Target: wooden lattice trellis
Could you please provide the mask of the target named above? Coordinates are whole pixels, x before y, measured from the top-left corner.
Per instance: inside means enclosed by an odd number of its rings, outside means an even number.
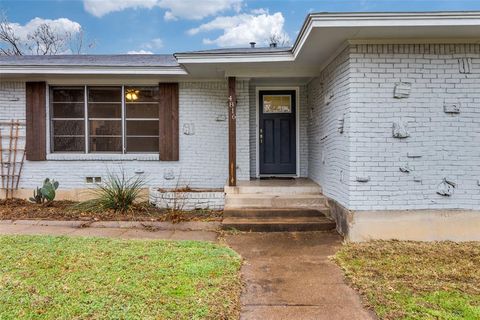
[[[18,120],[12,120],[9,122],[0,122],[0,161],[1,187],[4,193],[6,199],[13,197],[13,191],[18,189],[19,182],[25,158],[25,136],[23,135],[24,131],[19,129],[26,125]],[[19,144],[19,140],[23,140],[23,143]]]

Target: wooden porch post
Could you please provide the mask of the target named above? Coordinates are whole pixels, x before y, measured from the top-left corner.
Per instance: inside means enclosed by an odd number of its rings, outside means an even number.
[[[236,98],[236,77],[228,77],[228,108],[229,110],[228,131],[229,139],[228,137],[229,161],[229,171],[228,186],[236,186],[237,179],[236,178],[236,107],[237,103]]]

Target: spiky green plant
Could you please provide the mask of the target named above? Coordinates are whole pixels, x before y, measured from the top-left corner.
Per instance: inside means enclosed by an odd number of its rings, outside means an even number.
[[[95,188],[92,191],[94,195],[93,199],[81,202],[74,207],[78,209],[88,211],[96,211],[113,210],[116,212],[125,213],[133,209],[134,204],[140,202],[141,192],[145,185],[145,181],[142,177],[138,176],[127,177],[123,170],[119,174],[109,172],[106,179],[101,183],[97,184]]]
[[[30,201],[38,204],[42,204],[46,203],[47,205],[51,203],[55,198],[56,194],[56,190],[57,190],[59,186],[59,182],[54,180],[55,179],[50,180],[49,178],[46,178],[43,183],[43,186],[40,188],[36,188],[33,193],[33,197],[30,197]]]

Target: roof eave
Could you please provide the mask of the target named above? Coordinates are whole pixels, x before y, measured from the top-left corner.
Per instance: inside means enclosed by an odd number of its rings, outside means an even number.
[[[313,27],[365,27],[378,26],[376,27],[389,26],[407,27],[414,26],[447,26],[470,25],[478,25],[480,18],[480,11],[454,11],[449,12],[371,12],[333,13],[310,13],[306,18],[292,48],[292,53],[295,58],[301,49]]]
[[[129,67],[107,66],[31,66],[27,65],[23,66],[11,66],[5,65],[1,67],[0,75],[22,75],[37,74],[60,75],[188,75],[187,71],[181,67]]]
[[[176,53],[175,56],[179,64],[200,63],[234,63],[257,62],[271,62],[290,61],[294,61],[294,58],[290,49],[287,51],[278,52],[260,53],[222,53],[218,54],[212,53]]]

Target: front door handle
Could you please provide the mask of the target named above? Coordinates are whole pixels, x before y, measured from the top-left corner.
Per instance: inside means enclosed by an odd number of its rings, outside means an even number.
[[[260,128],[260,135],[259,133],[260,144],[263,144],[263,130],[264,129]]]

